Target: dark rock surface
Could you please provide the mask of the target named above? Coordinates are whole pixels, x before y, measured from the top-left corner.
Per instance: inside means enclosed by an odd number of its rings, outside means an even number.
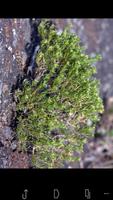
[[[23,69],[24,69],[27,56],[25,51],[25,47],[26,43],[30,41],[30,28],[29,19],[0,19],[0,145],[0,168],[16,167],[20,166],[19,165],[15,163],[19,160],[19,156],[17,157],[13,157],[12,154],[13,154],[12,149],[14,150],[16,147],[12,141],[14,133],[13,133],[11,128],[10,125],[12,117],[13,112],[15,109],[15,105],[12,100],[12,96],[11,91],[13,85],[16,84],[17,78],[18,75],[23,73]],[[25,167],[27,167],[26,163],[27,161],[25,158]],[[24,160],[23,158],[23,163],[22,167],[24,167]],[[13,163],[12,160],[11,155],[13,158]]]

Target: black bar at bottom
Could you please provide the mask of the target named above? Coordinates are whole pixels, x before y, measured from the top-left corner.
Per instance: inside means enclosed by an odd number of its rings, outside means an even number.
[[[83,200],[87,199],[92,200],[100,200],[100,199],[104,200],[104,199],[108,200],[113,199],[113,186],[112,182],[113,178],[113,170],[111,169],[55,169],[48,169],[50,170],[44,169],[45,170],[39,169],[40,170],[32,169],[5,169],[1,169],[0,172],[0,199],[3,200],[7,199],[16,200],[24,200],[22,199],[31,200],[55,200],[53,199],[63,200],[67,199],[72,200]]]

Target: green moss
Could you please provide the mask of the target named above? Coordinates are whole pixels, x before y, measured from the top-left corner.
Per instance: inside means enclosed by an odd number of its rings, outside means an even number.
[[[58,167],[63,167],[63,160],[72,161],[78,159],[72,155],[75,150],[79,152],[83,150],[83,144],[86,143],[87,139],[93,135],[93,131],[96,123],[99,119],[97,114],[103,112],[103,106],[101,98],[99,96],[99,82],[93,76],[96,72],[96,68],[93,64],[100,59],[99,55],[93,58],[85,54],[84,49],[79,44],[80,40],[76,35],[71,33],[66,29],[59,35],[58,35],[54,25],[49,24],[48,20],[42,20],[38,28],[41,39],[40,51],[37,55],[36,60],[38,66],[37,71],[37,77],[33,80],[31,85],[26,79],[24,82],[23,90],[17,90],[15,95],[18,100],[17,106],[17,110],[21,113],[18,118],[17,132],[21,148],[26,151],[26,143],[30,137],[30,142],[33,146],[33,163],[39,168],[45,167],[49,168]],[[90,121],[90,125],[87,123]]]

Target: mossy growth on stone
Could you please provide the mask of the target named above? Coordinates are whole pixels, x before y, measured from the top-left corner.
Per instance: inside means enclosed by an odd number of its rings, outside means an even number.
[[[17,100],[17,111],[19,113],[18,119],[17,132],[20,146],[23,150],[27,151],[28,140],[33,147],[33,164],[38,168],[52,168],[63,167],[63,161],[76,161],[78,158],[74,156],[74,152],[80,152],[83,150],[83,146],[87,139],[93,136],[96,123],[99,119],[99,113],[103,113],[103,106],[101,98],[99,96],[99,82],[93,76],[96,72],[95,62],[99,60],[100,56],[91,57],[85,54],[84,48],[80,46],[80,40],[77,36],[66,29],[59,35],[54,25],[49,23],[49,21],[43,19],[38,27],[38,31],[40,35],[41,39],[40,49],[36,57],[37,67],[36,77],[30,84],[28,80],[24,80],[22,91],[18,89],[15,93]]]

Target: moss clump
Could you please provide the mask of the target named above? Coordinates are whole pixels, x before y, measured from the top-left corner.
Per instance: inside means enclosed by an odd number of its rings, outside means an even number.
[[[85,54],[83,48],[79,44],[80,40],[76,35],[71,33],[66,29],[59,35],[56,30],[54,25],[51,25],[48,20],[42,20],[38,28],[41,40],[40,50],[37,55],[36,60],[38,66],[36,78],[30,83],[24,79],[23,90],[17,90],[15,95],[18,101],[17,106],[17,110],[20,114],[18,120],[17,132],[20,144],[22,149],[26,150],[28,139],[33,146],[33,161],[38,168],[63,167],[63,160],[72,161],[78,159],[72,155],[74,151],[82,152],[83,145],[88,138],[92,136],[95,125],[98,120],[98,113],[103,113],[103,107],[101,98],[99,96],[99,83],[93,76],[96,72],[96,68],[93,64],[101,57],[97,56],[92,58]]]

